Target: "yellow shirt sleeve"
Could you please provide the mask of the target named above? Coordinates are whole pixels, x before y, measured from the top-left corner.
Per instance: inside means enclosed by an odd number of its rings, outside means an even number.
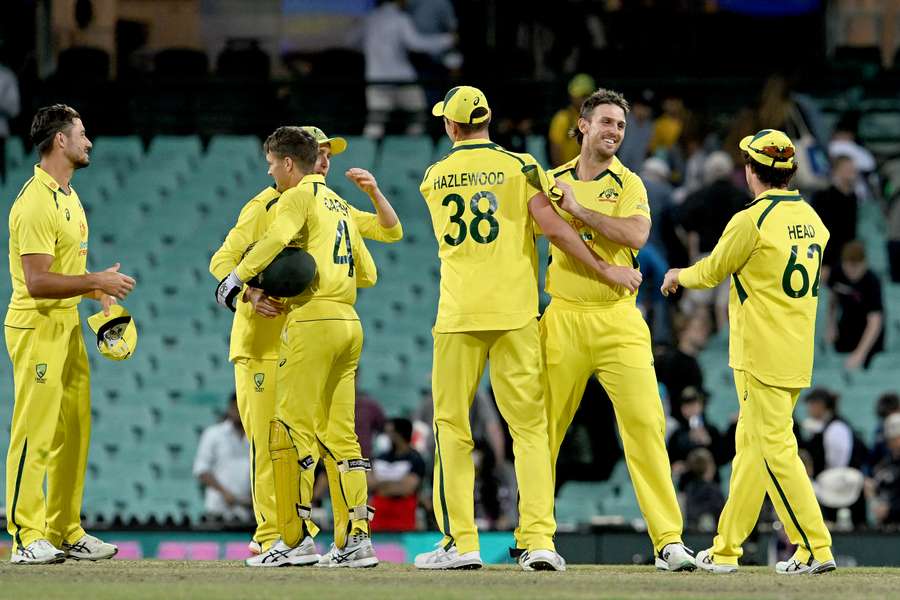
[[[741,211],[731,219],[711,254],[690,267],[682,270],[679,275],[678,280],[681,285],[688,288],[712,288],[718,285],[727,277],[733,273],[740,271],[750,257],[757,244],[759,237],[759,232],[747,211]]]
[[[244,253],[255,240],[255,234],[259,225],[259,219],[264,218],[265,209],[260,203],[250,201],[242,210],[234,227],[230,230],[221,246],[210,259],[209,272],[218,280],[223,279],[239,264]]]
[[[635,175],[629,174],[628,178],[625,182],[622,197],[619,202],[617,208],[618,217],[625,218],[637,215],[651,219],[651,215],[647,191],[642,181]]]
[[[549,142],[559,145],[564,144],[568,139],[568,131],[570,127],[567,108],[557,112],[553,117],[550,123],[548,134]]]
[[[543,193],[551,199],[558,199],[562,194],[555,185],[554,180],[549,177],[547,173],[530,154],[522,154],[521,157],[525,162],[521,169],[526,178],[526,198],[529,200],[539,193]]]
[[[377,214],[360,210],[348,204],[351,215],[360,233],[364,238],[374,240],[380,242],[391,243],[401,240],[403,236],[402,224],[399,222],[392,227],[386,228],[380,225]]]
[[[19,213],[16,228],[19,244],[19,255],[34,254],[43,254],[55,256],[56,241],[59,228],[58,223],[58,214],[48,198],[37,197],[23,198],[24,202]]]
[[[290,242],[304,226],[313,208],[315,201],[313,194],[306,190],[295,187],[284,193],[278,203],[276,215],[273,222],[247,255],[240,262],[235,269],[235,273],[240,280],[245,282],[261,272]]]
[[[354,257],[356,269],[355,273],[356,277],[356,286],[360,288],[373,287],[377,281],[377,269],[374,260],[362,239],[359,239],[355,245],[354,252]]]

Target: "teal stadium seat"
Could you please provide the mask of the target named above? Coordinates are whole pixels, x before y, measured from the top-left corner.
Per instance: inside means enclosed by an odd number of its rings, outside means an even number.
[[[343,178],[347,169],[354,167],[361,168],[372,171],[375,164],[376,152],[376,146],[374,141],[368,138],[360,136],[344,136],[348,143],[348,148],[344,152],[332,158],[330,169],[331,169],[329,178],[332,179],[339,177]],[[331,135],[338,135],[331,132],[327,132]],[[374,173],[378,177],[378,173]]]

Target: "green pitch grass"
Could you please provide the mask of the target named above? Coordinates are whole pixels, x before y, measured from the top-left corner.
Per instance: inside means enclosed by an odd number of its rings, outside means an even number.
[[[385,565],[366,570],[299,568],[250,569],[235,561],[181,562],[148,560],[81,563],[70,561],[61,565],[39,566],[0,564],[0,598],[36,598],[47,600],[82,598],[93,600],[162,598],[166,600],[195,599],[224,599],[262,600],[284,598],[296,600],[336,598],[347,600],[531,599],[553,600],[565,598],[651,598],[662,599],[689,598],[746,599],[900,598],[900,569],[865,568],[845,569],[818,576],[777,576],[768,568],[744,568],[738,574],[717,576],[706,573],[660,573],[649,567],[617,566],[573,566],[565,573],[525,573],[512,566],[489,567],[480,571],[450,572],[418,572],[408,565]]]

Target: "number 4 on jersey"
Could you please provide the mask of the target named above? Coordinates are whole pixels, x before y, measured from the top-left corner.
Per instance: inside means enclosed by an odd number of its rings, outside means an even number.
[[[355,264],[352,251],[352,247],[349,228],[345,220],[339,220],[337,227],[336,236],[333,251],[333,259],[335,264],[349,264],[348,277],[353,277],[355,270]],[[346,254],[341,254],[342,249],[346,249]]]

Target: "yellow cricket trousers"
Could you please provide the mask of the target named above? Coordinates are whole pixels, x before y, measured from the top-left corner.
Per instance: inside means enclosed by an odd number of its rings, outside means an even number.
[[[80,518],[90,433],[90,389],[88,361],[77,311],[73,309],[46,312],[9,310],[4,328],[7,348],[14,370],[15,402],[6,468],[6,502],[9,532],[14,542],[14,549],[44,538],[58,548],[64,542],[73,543],[84,535]],[[46,499],[43,490],[45,477],[47,485]]]
[[[791,542],[797,545],[796,558],[806,563],[811,556],[820,561],[832,560],[831,537],[826,527],[811,483],[798,453],[797,441],[793,431],[792,413],[801,389],[779,388],[764,384],[747,371],[734,370],[735,385],[740,403],[740,411],[736,434],[736,455],[733,461],[727,502],[719,518],[718,533],[713,542],[712,554],[716,563],[736,564],[742,553],[742,543],[756,525],[765,495],[769,496]]]
[[[288,427],[300,460],[310,457],[314,463],[321,456],[325,464],[333,506],[335,545],[342,549],[351,526],[368,532],[368,520],[364,518],[350,518],[350,511],[356,509],[364,514],[367,504],[366,470],[352,465],[362,456],[355,430],[355,376],[363,344],[363,331],[359,321],[334,319],[299,321],[289,319],[283,334],[277,380],[275,418],[280,420]],[[308,506],[312,503],[313,471],[311,467],[301,474],[301,505]],[[313,536],[319,529],[307,518],[306,528]]]
[[[612,401],[623,443],[625,458],[637,499],[655,549],[659,551],[667,544],[681,541],[683,522],[671,475],[671,469],[665,444],[665,420],[654,370],[649,329],[632,300],[626,300],[604,307],[585,307],[553,299],[541,319],[541,333],[546,365],[545,377],[549,433],[554,479],[556,462],[566,432],[580,404],[588,378],[593,375],[598,378]]]
[[[516,476],[519,488],[519,524],[516,535],[517,543],[526,550],[554,549],[553,538],[556,527],[553,515],[553,489],[541,377],[540,342],[537,322],[532,320],[523,328],[516,330],[434,334],[434,365],[432,379],[434,406],[435,463],[434,470],[433,502],[438,525],[445,537],[444,545],[455,543],[460,554],[479,549],[474,513],[474,467],[471,456],[473,445],[469,413],[486,361],[490,358],[490,377],[500,413],[508,425],[512,437]]]
[[[241,358],[234,362],[237,403],[244,429],[250,443],[251,489],[255,517],[257,525],[253,538],[257,542],[266,550],[279,537],[275,499],[275,492],[271,456],[269,452],[269,434],[270,422],[274,416],[276,399],[277,359],[272,360]]]

